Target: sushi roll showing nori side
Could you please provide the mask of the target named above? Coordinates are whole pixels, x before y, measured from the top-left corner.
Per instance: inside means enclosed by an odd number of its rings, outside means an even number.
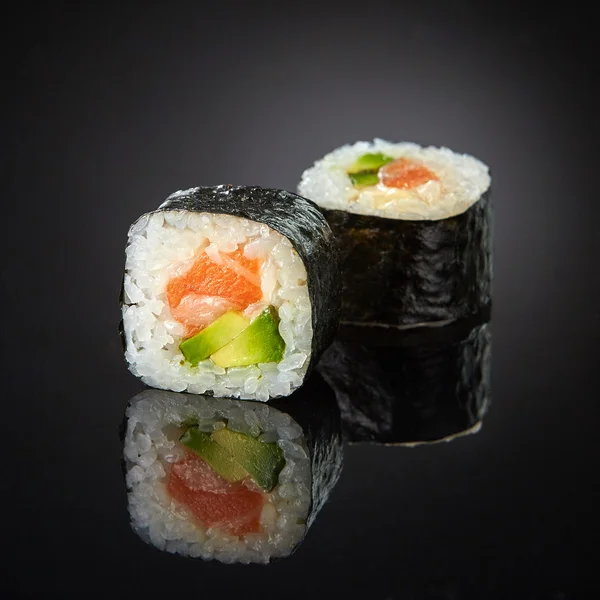
[[[200,187],[174,193],[156,210],[140,217],[129,230],[122,298],[122,330],[125,343],[125,356],[131,371],[151,387],[202,394],[266,401],[274,397],[287,396],[300,386],[324,349],[331,343],[339,321],[340,281],[338,259],[331,229],[315,204],[290,192],[256,187],[223,186]]]
[[[491,304],[492,252],[490,177],[488,167],[472,156],[455,153],[446,148],[423,147],[410,143],[392,143],[377,139],[371,143],[359,142],[339,148],[318,161],[303,173],[298,189],[300,194],[316,202],[320,206],[336,237],[340,251],[343,282],[341,321],[346,323],[367,324],[385,324],[400,327],[412,327],[427,324],[442,324],[478,313]]]
[[[382,333],[381,328],[342,326],[339,335],[323,356],[319,364],[319,371],[334,390],[341,411],[344,436],[348,441],[411,445],[430,442],[445,441],[479,430],[491,401],[491,334],[490,323],[471,317],[440,328],[422,328],[407,336],[405,331],[394,331],[390,329]]]
[[[132,527],[143,540],[167,552],[221,562],[263,563],[290,555],[299,545],[338,480],[342,466],[342,448],[339,413],[332,391],[315,372],[305,386],[292,397],[278,400],[278,405],[154,390],[147,390],[134,397],[126,409],[123,450],[129,514]]]

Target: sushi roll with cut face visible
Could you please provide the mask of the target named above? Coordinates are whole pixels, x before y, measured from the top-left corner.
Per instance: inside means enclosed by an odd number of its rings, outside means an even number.
[[[140,217],[129,229],[122,299],[122,331],[125,342],[125,356],[131,371],[151,387],[265,401],[273,397],[286,396],[298,388],[333,336],[339,319],[339,267],[331,230],[314,203],[289,192],[253,187],[216,186],[195,188],[173,194],[157,210]]]
[[[339,148],[318,161],[303,173],[298,192],[321,207],[337,239],[341,254],[343,284],[341,320],[345,323],[390,325],[400,327],[410,327],[427,324],[440,324],[476,314],[491,303],[492,260],[490,178],[488,167],[472,156],[455,153],[446,148],[423,147],[410,143],[391,143],[376,138],[372,143],[360,142]]]
[[[129,510],[132,527],[144,541],[168,552],[222,562],[267,563],[274,558],[287,556],[297,548],[338,479],[342,466],[339,414],[334,398],[324,396],[322,388],[332,394],[324,383],[307,385],[313,397],[298,398],[294,403],[291,398],[285,399],[278,409],[269,404],[152,390],[144,391],[132,400],[126,411],[124,457]],[[302,410],[310,423],[294,413]],[[311,409],[306,410],[306,399]]]

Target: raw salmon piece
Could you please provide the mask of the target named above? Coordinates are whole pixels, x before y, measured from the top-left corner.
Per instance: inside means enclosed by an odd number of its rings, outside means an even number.
[[[206,327],[215,320],[227,312],[233,310],[241,310],[241,307],[220,297],[208,296],[202,296],[192,293],[185,295],[177,306],[171,308],[171,312],[174,319],[186,325],[186,337],[191,337]]]
[[[381,167],[378,173],[379,178],[382,184],[388,187],[403,189],[410,189],[431,181],[438,181],[437,175],[424,166],[411,160],[404,158],[399,158],[390,163]]]
[[[204,527],[216,526],[231,535],[239,536],[260,531],[260,519],[265,497],[262,492],[251,490],[242,483],[229,483],[215,472],[208,464],[195,454],[187,452],[186,457],[172,466],[168,480],[167,489],[172,498],[186,506]]]
[[[187,295],[192,294],[196,296],[217,297],[241,309],[251,304],[259,301],[262,297],[262,291],[260,285],[260,261],[256,259],[248,259],[243,254],[243,250],[238,248],[234,252],[227,254],[220,254],[223,260],[221,264],[215,263],[205,252],[198,258],[187,272],[170,280],[166,289],[168,301],[172,311],[177,307]],[[223,313],[215,314],[211,322]],[[188,324],[185,316],[183,323]]]

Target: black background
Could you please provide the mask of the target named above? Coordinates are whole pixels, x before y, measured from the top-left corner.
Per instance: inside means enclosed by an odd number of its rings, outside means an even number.
[[[216,594],[220,597],[356,597],[372,599],[470,598],[553,599],[596,597],[598,558],[599,394],[597,376],[600,339],[598,201],[597,35],[591,13],[569,2],[558,9],[523,5],[490,9],[463,1],[443,4],[386,2],[355,4],[233,3],[145,6],[55,4],[45,10],[25,2],[5,18],[2,168],[3,443],[5,458],[1,482],[5,561],[1,584],[5,597],[118,598]],[[294,189],[302,171],[323,154],[344,143],[376,137],[438,145],[473,154],[492,167],[495,218],[492,405],[480,433],[450,443],[410,449],[360,445],[347,448],[345,469],[334,493],[296,555],[267,567],[222,565],[181,559],[146,546],[129,530],[117,432],[127,400],[143,386],[126,370],[117,334],[118,298],[128,225],[177,189],[222,182]]]

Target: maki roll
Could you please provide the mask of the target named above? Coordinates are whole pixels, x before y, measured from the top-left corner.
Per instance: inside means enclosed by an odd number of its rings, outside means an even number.
[[[479,431],[491,400],[491,325],[476,318],[468,318],[440,328],[415,329],[411,335],[389,329],[382,335],[381,328],[342,326],[338,337],[323,356],[319,365],[319,371],[334,390],[341,411],[344,436],[349,442],[367,442],[411,445],[429,442],[448,441],[458,436]]]
[[[288,556],[297,548],[338,479],[342,468],[342,447],[338,409],[331,391],[316,372],[292,402],[292,397],[279,401],[279,406],[248,401],[147,390],[134,397],[127,408],[124,426],[124,466],[131,526],[144,541],[170,553],[224,562],[267,563],[274,558]]]
[[[346,323],[391,325],[401,327],[412,327],[425,324],[442,324],[477,313],[490,304],[492,268],[490,178],[488,167],[472,156],[455,153],[446,148],[423,147],[410,143],[392,143],[376,138],[372,143],[360,142],[339,148],[318,161],[303,173],[298,189],[300,194],[316,202],[320,206],[336,237],[340,248],[343,283],[341,320]]]
[[[323,351],[332,341],[339,319],[340,284],[338,260],[331,230],[314,203],[289,192],[257,187],[200,187],[174,193],[156,210],[140,217],[129,230],[122,295],[122,329],[126,359],[132,372],[150,386],[169,390],[266,401],[273,397],[286,396],[299,387]]]

